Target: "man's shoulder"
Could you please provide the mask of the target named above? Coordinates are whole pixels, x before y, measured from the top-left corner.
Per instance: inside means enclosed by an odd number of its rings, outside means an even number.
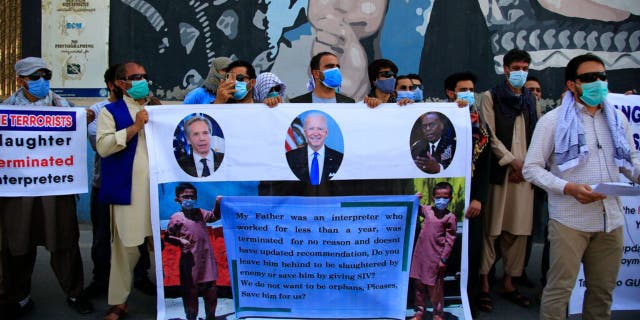
[[[96,112],[96,115],[107,105],[111,103],[108,99],[106,99],[92,104],[89,108],[95,112]]]
[[[215,97],[215,95],[208,92],[205,88],[201,87],[197,87],[188,93],[187,94],[184,99],[183,103],[186,104],[208,104],[212,101],[205,101],[211,96]]]
[[[298,147],[298,148],[287,151],[286,154],[287,158],[306,154],[307,145],[305,143],[305,145]]]
[[[310,103],[312,100],[312,92],[307,92],[309,93],[306,93],[290,99],[289,102],[292,103]]]
[[[334,149],[331,148],[325,145],[325,151],[327,156],[333,157],[337,157],[341,158],[343,155],[343,153]]]
[[[195,162],[192,155],[188,155],[184,154],[177,159],[178,161],[178,163],[181,167],[186,166],[194,166],[195,164]]]
[[[336,102],[339,103],[355,103],[355,100],[352,98],[347,96],[340,93],[336,93]]]
[[[538,125],[543,126],[555,126],[558,120],[561,107],[557,107],[547,112],[541,116],[538,120]]]

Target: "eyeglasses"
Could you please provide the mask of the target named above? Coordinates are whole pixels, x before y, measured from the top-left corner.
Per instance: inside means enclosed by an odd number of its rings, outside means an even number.
[[[414,84],[409,86],[407,85],[401,85],[396,88],[400,91],[413,91],[417,89],[418,88],[422,89],[422,85],[418,85]]]
[[[123,79],[120,80],[124,80],[135,81],[141,80],[143,79],[148,80],[148,75],[146,74],[132,74]]]
[[[249,76],[241,74],[237,74],[236,77],[236,81],[245,82],[245,81],[250,79]]]
[[[606,81],[607,77],[606,72],[590,72],[588,73],[584,73],[576,76],[576,79],[580,80],[583,83],[588,83],[593,82],[597,80]]]
[[[52,76],[52,72],[48,70],[44,71],[39,71],[33,73],[33,74],[26,76],[22,76],[28,78],[29,80],[36,81],[40,79],[40,78],[44,78],[46,80],[51,80]]]
[[[395,73],[391,71],[386,71],[382,72],[379,72],[378,75],[379,78],[388,78],[395,77]]]
[[[281,85],[276,85],[272,87],[268,93],[280,93],[281,89]]]
[[[530,90],[528,91],[535,92],[541,92],[541,88],[531,87],[526,89]]]

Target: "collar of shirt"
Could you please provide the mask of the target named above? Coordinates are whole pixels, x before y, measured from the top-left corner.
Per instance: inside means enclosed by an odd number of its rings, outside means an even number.
[[[440,139],[436,140],[438,141],[431,143],[433,142],[429,142],[429,151],[430,153],[432,149],[435,150],[436,150],[438,146],[440,141],[442,140]],[[432,147],[433,144],[433,149]]]
[[[312,102],[315,103],[336,103],[337,101],[337,99],[335,95],[333,98],[327,98],[329,99],[323,98],[321,98],[315,95],[315,92],[312,92]]]
[[[210,172],[213,173],[214,169],[214,162],[213,151],[212,153],[211,149],[205,157],[200,156],[199,154],[194,152],[193,155],[194,162],[196,167],[197,174],[198,178],[202,176],[202,171],[204,170],[204,166],[202,162],[201,163],[201,159],[207,159],[207,164],[209,167]]]

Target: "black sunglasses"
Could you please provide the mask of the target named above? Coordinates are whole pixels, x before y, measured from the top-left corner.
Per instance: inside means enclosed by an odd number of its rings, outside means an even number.
[[[419,88],[422,90],[422,85],[413,84],[409,86],[405,85],[401,85],[397,88],[401,91],[413,91]]]
[[[597,80],[606,81],[607,77],[606,72],[590,72],[588,73],[584,73],[576,76],[576,79],[580,80],[583,83],[588,83],[593,82]]]
[[[28,78],[29,80],[36,81],[40,79],[41,77],[45,79],[46,80],[51,80],[52,76],[52,72],[47,70],[45,71],[39,71],[35,72],[32,74],[24,77]]]
[[[123,80],[136,81],[141,80],[143,79],[148,80],[148,75],[146,74],[133,74],[128,76],[124,79],[120,79]]]
[[[270,89],[269,93],[279,93],[281,91],[281,87],[280,85],[276,85],[274,86]]]
[[[248,76],[241,74],[237,74],[236,77],[236,81],[244,82],[245,80],[249,80],[250,78]]]
[[[382,77],[387,78],[395,77],[395,73],[391,71],[383,71],[385,72],[380,72],[378,73],[378,77]]]

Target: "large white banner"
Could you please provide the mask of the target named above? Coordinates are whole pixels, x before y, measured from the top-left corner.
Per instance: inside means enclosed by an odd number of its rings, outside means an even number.
[[[31,196],[87,193],[86,124],[86,111],[82,108],[69,108],[14,106],[0,105],[0,196]]]
[[[624,232],[624,246],[620,269],[613,297],[612,310],[640,310],[640,264],[640,197],[620,197],[623,206],[625,221]],[[618,110],[622,111],[629,123],[633,136],[635,150],[640,157],[640,95],[632,95],[610,94],[609,98]],[[585,287],[583,271],[581,267],[570,301],[569,314],[581,313]],[[626,177],[620,175],[622,181],[638,186],[638,184],[630,182]]]
[[[53,71],[50,87],[57,93],[63,96],[74,97],[106,97],[108,93],[102,76],[108,65],[109,15],[109,1],[97,0],[42,0],[42,57]]]
[[[284,243],[253,244],[250,249],[265,253],[293,250],[293,240],[305,243],[306,250],[297,248],[296,252],[334,252],[337,241],[359,242],[368,254],[388,251],[389,259],[379,259],[379,263],[404,262],[403,267],[388,269],[383,277],[377,265],[358,271],[338,272],[338,260],[334,269],[323,268],[322,275],[342,274],[343,279],[332,279],[336,286],[334,297],[343,297],[340,311],[323,299],[313,304],[314,310],[326,309],[325,318],[357,317],[373,318],[377,315],[399,315],[397,308],[404,308],[407,290],[406,275],[409,259],[413,213],[393,207],[376,215],[381,209],[372,209],[372,215],[385,218],[341,222],[340,233],[332,235],[332,225],[292,220],[296,210],[307,205],[301,198],[263,196],[316,196],[405,195],[414,200],[416,192],[423,195],[421,203],[432,204],[431,191],[436,182],[446,181],[454,186],[454,196],[449,208],[458,218],[458,236],[446,281],[466,289],[466,251],[462,214],[468,203],[472,141],[468,110],[451,104],[431,103],[399,107],[393,103],[370,110],[363,104],[283,104],[271,109],[263,105],[207,105],[147,106],[150,120],[145,129],[150,159],[151,201],[155,247],[164,249],[157,251],[156,261],[159,286],[158,319],[185,318],[179,287],[185,286],[182,257],[190,247],[178,234],[183,216],[177,200],[185,195],[185,182],[198,193],[189,192],[190,198],[196,198],[195,208],[213,210],[217,196],[222,196],[222,204],[236,211],[243,207],[254,208],[246,213],[253,219],[271,219],[258,222],[235,222],[241,225],[232,233],[234,214],[228,213],[224,221],[225,236],[233,236],[225,249],[222,233],[210,228],[221,222],[207,224],[207,231],[214,249],[218,272],[217,286],[233,286],[238,315],[300,317],[300,313],[272,313],[284,309],[304,310],[304,299],[319,295],[318,281],[291,281],[296,295],[282,292],[282,297],[261,288],[262,284],[254,272],[258,269],[274,269],[274,263],[287,265],[287,275],[301,278],[309,259],[296,262],[256,255],[243,249],[254,238],[271,238]],[[297,158],[307,147],[316,144],[323,141],[324,149],[318,186],[313,184],[313,163]],[[387,304],[368,310],[361,305],[374,305],[381,295],[360,296],[352,288],[393,293],[395,311],[383,310]],[[466,290],[461,290],[448,302],[445,310],[460,318],[471,318],[468,309],[463,309],[462,301],[466,302]],[[305,121],[309,121],[309,129],[319,116],[326,123],[327,133],[302,133]],[[346,215],[328,210],[315,213],[317,218],[331,220],[333,216]],[[425,141],[440,137],[438,146],[427,152]],[[344,225],[351,225],[360,236],[345,233]],[[263,207],[258,213],[250,201],[259,201]],[[376,286],[374,278],[386,279],[383,287]],[[201,211],[208,222],[213,220],[208,211]],[[326,198],[329,203],[345,202],[332,197]],[[241,233],[254,226],[253,236]],[[270,277],[286,276],[280,269]],[[227,250],[233,259],[226,267]],[[279,217],[281,213],[289,218],[275,220],[268,217]],[[206,128],[206,138],[196,134]],[[291,267],[293,262],[302,263],[300,268]],[[202,159],[195,154],[212,154]],[[400,242],[389,243],[384,240],[395,239]],[[209,164],[206,171],[200,161]],[[314,283],[314,291],[305,286]],[[353,312],[344,311],[352,304]],[[282,239],[273,233],[283,232]],[[205,317],[201,307],[199,316]],[[277,285],[273,279],[268,282]]]

